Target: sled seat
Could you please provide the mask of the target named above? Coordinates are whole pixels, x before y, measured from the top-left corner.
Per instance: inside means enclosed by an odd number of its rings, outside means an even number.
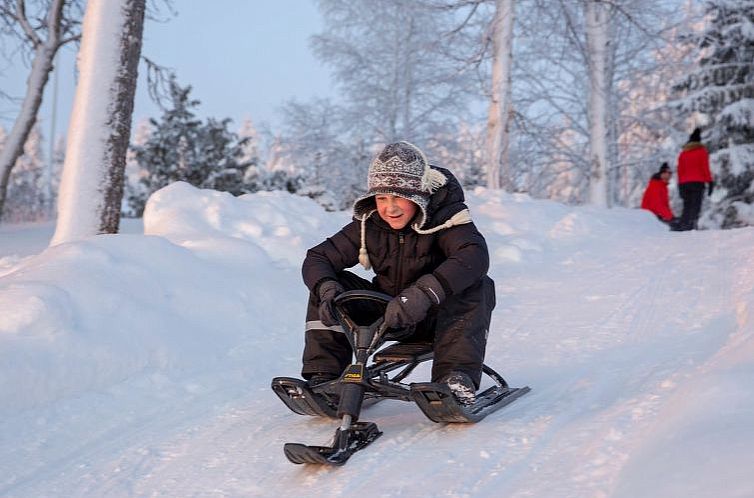
[[[379,351],[373,356],[373,360],[376,364],[387,362],[397,362],[416,363],[432,359],[433,355],[433,343],[422,342],[420,343],[395,343]]]

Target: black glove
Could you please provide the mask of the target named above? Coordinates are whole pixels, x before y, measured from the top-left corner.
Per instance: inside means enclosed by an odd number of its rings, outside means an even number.
[[[320,303],[319,306],[319,317],[321,322],[326,326],[334,326],[340,324],[335,316],[333,306],[333,301],[335,297],[344,291],[343,286],[338,282],[334,280],[326,280],[318,286],[317,290]]]
[[[711,196],[714,188],[714,181],[712,181],[708,183],[708,196]]]
[[[438,280],[430,273],[419,278],[415,284],[405,289],[388,303],[384,314],[385,325],[390,328],[404,328],[416,324],[425,318],[429,308],[433,305],[439,305],[445,298],[444,290]]]

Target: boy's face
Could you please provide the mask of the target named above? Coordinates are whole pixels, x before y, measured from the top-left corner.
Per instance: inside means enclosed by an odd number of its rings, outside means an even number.
[[[399,230],[404,228],[411,220],[417,212],[418,206],[414,203],[401,197],[385,194],[380,194],[375,196],[377,210],[380,217],[389,224],[392,229]]]

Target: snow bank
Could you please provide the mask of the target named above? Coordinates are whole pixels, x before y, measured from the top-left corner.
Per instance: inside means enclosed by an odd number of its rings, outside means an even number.
[[[481,227],[490,248],[491,263],[503,273],[507,273],[522,265],[521,270],[528,271],[531,264],[535,265],[577,252],[579,247],[587,247],[595,254],[613,247],[616,229],[620,230],[621,237],[628,239],[666,234],[667,230],[650,212],[636,209],[615,208],[609,211],[592,207],[574,207],[551,201],[531,199],[527,194],[502,194],[479,187],[467,196],[474,220]]]
[[[145,235],[104,235],[51,247],[38,256],[24,260],[0,279],[0,388],[0,412],[17,411],[84,392],[106,388],[135,375],[163,372],[185,376],[223,366],[234,350],[258,339],[281,325],[280,312],[301,315],[306,291],[299,282],[299,267],[306,249],[341,224],[336,219],[320,220],[310,215],[321,210],[313,201],[285,193],[272,193],[235,199],[228,194],[200,190],[178,182],[156,193],[150,200],[144,217]]]
[[[171,241],[202,253],[213,252],[220,258],[227,258],[234,247],[242,253],[249,251],[257,253],[283,266],[300,266],[306,249],[321,240],[325,234],[332,234],[349,220],[348,214],[342,213],[327,217],[322,216],[322,209],[308,198],[296,196],[280,191],[259,193],[235,197],[227,193],[208,190],[198,190],[184,182],[177,182],[151,195],[145,209],[144,216],[145,234],[162,236]]]

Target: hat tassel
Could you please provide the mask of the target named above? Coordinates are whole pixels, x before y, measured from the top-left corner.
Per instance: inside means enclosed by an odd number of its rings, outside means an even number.
[[[366,246],[366,219],[376,210],[372,210],[362,216],[361,223],[361,230],[360,239],[361,246],[359,250],[359,255],[358,259],[360,264],[364,267],[365,270],[370,270],[372,266],[369,258]]]

